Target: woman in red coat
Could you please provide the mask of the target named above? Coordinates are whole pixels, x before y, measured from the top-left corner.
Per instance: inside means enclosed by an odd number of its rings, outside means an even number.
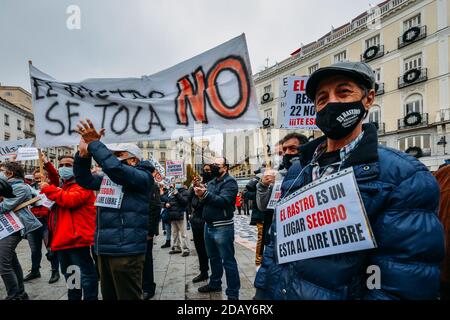
[[[67,280],[69,276],[73,276],[78,271],[81,275],[81,289],[68,289],[68,300],[81,300],[83,295],[85,300],[94,300],[98,299],[98,279],[93,260],[91,256],[90,249],[94,242],[94,235],[96,223],[95,195],[93,191],[85,189],[78,185],[75,181],[73,171],[73,162],[74,160],[72,156],[64,156],[59,158],[59,167],[58,173],[50,162],[46,161],[45,166],[48,173],[51,184],[45,182],[41,183],[41,192],[45,194],[47,198],[55,202],[49,215],[48,223],[51,236],[50,244],[51,250],[57,252],[61,265],[61,270],[64,274]],[[61,187],[54,184],[60,179],[55,179],[58,175],[62,178],[62,183]],[[79,269],[72,269],[76,265]]]
[[[236,206],[238,210],[238,214],[240,215],[241,214],[242,202],[242,192],[239,192],[236,197]]]

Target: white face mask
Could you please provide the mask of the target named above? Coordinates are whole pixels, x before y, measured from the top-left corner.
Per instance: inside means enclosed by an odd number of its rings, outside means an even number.
[[[0,172],[0,178],[1,178],[6,181],[7,179],[8,181],[8,178],[5,174],[4,172]]]

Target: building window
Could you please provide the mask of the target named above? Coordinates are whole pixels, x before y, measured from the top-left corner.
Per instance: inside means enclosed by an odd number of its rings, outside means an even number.
[[[31,124],[29,126],[31,132],[35,131],[34,130],[34,126],[35,125]]]
[[[21,119],[20,121],[18,118],[17,123],[17,130],[21,131],[22,129]]]
[[[375,80],[377,83],[381,83],[381,68],[377,68],[373,70],[375,71],[374,72]]]
[[[271,93],[272,92],[272,88],[271,85],[268,85],[264,87],[264,93]]]
[[[7,126],[9,126],[9,115],[5,114],[4,117],[4,124]]]
[[[405,152],[408,148],[413,147],[417,147],[421,148],[425,156],[426,155],[430,155],[431,153],[431,135],[426,134],[422,135],[418,135],[406,137],[399,139],[398,145],[400,150]]]
[[[422,67],[422,54],[420,53],[418,54],[416,54],[408,58],[404,59],[404,72],[406,72],[412,69],[418,69]]]
[[[371,122],[380,124],[381,122],[381,109],[379,106],[375,105],[370,108],[370,109],[368,117],[370,123]]]
[[[418,94],[413,94],[409,96],[408,96],[405,102],[404,109],[404,114],[407,115],[413,112],[417,112],[421,114],[423,113],[423,99],[422,95]]]
[[[10,134],[5,132],[4,135],[4,140],[7,141],[10,139]]]
[[[308,71],[310,75],[314,72],[319,68],[319,64],[317,63],[313,65],[308,68]]]
[[[14,95],[10,92],[5,92],[5,96],[11,96]]]
[[[334,56],[334,63],[346,61],[347,59],[346,55],[346,51],[343,51],[335,55]]]
[[[365,41],[365,49],[367,49],[373,46],[379,46],[380,44],[380,36],[379,34],[366,40]]]
[[[404,21],[403,24],[404,31],[408,30],[413,27],[422,25],[421,24],[421,15],[419,14],[409,19]]]
[[[160,159],[161,161],[165,161],[166,159],[166,153],[165,152],[161,152],[160,155]]]

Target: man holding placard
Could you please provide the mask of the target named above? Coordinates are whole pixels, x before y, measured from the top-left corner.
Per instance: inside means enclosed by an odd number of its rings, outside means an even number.
[[[256,298],[283,299],[337,300],[350,299],[437,299],[439,286],[439,266],[444,254],[443,228],[437,217],[439,190],[436,181],[426,167],[417,160],[399,151],[378,145],[375,125],[362,123],[375,99],[376,86],[373,71],[368,64],[360,62],[341,62],[313,72],[306,86],[306,93],[315,104],[317,112],[316,124],[325,135],[299,148],[301,158],[292,164],[283,182],[281,199],[277,204],[270,245],[266,248],[262,265],[255,280],[257,291]]]
[[[76,180],[84,188],[99,191],[96,199],[97,213],[97,222],[94,249],[98,257],[102,296],[104,300],[143,300],[142,280],[147,243],[148,230],[150,193],[153,187],[154,181],[152,174],[156,169],[147,161],[143,161],[142,151],[135,145],[128,143],[106,146],[100,141],[104,128],[97,132],[91,121],[81,121],[77,128],[77,132],[81,135],[79,151],[76,155],[74,169]],[[90,170],[92,158],[100,165],[104,176],[92,175]]]

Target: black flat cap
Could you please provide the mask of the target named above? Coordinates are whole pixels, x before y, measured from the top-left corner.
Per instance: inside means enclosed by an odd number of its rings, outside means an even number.
[[[373,89],[377,90],[378,86],[375,81],[374,71],[367,63],[361,62],[350,62],[339,62],[329,66],[321,68],[312,73],[306,85],[306,93],[309,98],[314,101],[318,85],[322,81],[332,76],[339,75],[343,75],[347,76],[369,89]]]

